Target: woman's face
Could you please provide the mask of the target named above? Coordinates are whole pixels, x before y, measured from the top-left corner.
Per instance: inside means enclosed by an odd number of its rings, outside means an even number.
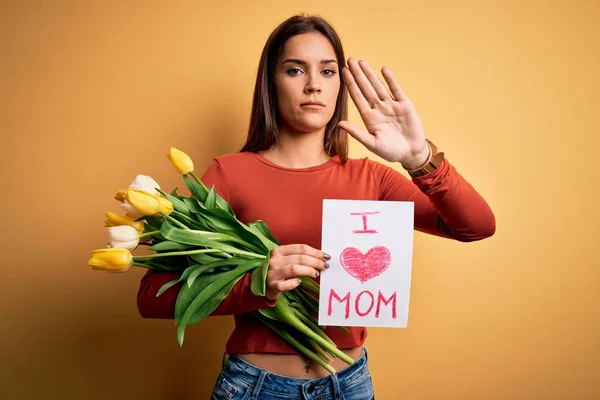
[[[279,113],[283,128],[291,132],[308,133],[323,130],[334,114],[337,98],[340,88],[340,78],[339,69],[334,48],[326,37],[319,33],[313,32],[292,36],[285,45],[275,72],[275,83]]]

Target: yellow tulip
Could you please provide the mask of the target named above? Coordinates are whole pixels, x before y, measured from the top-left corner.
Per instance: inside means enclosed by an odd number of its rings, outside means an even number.
[[[126,205],[131,207],[135,210],[126,209],[131,216],[133,210],[143,216],[148,215],[153,215],[159,212],[161,204],[156,196],[154,196],[144,191],[136,189],[126,189],[124,206]]]
[[[168,158],[177,171],[182,175],[186,175],[194,170],[194,165],[192,159],[185,153],[171,146],[169,152],[167,155]]]
[[[117,191],[114,198],[122,203],[125,199],[125,190],[117,190]]]
[[[116,214],[112,212],[106,212],[107,219],[105,222],[105,226],[108,227],[127,225],[131,226],[136,229],[140,233],[142,233],[144,229],[144,221],[135,221],[136,218],[127,215],[121,216]]]
[[[127,272],[132,265],[133,260],[131,252],[124,248],[108,248],[104,249],[93,250],[92,255],[88,262],[93,270],[101,270],[111,272]]]
[[[163,197],[157,197],[159,201],[160,205],[159,213],[163,213],[167,215],[170,215],[174,208],[173,204],[167,198]]]

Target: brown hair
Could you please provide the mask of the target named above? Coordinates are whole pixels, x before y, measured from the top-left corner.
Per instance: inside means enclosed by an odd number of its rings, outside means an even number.
[[[251,116],[247,138],[240,152],[246,151],[253,152],[267,150],[278,141],[279,129],[279,117],[274,80],[275,70],[285,44],[292,36],[310,32],[318,32],[325,36],[331,43],[335,51],[340,71],[339,75],[341,83],[333,116],[326,126],[323,146],[329,156],[339,156],[343,163],[348,159],[348,142],[347,133],[336,125],[341,121],[347,119],[347,91],[344,86],[341,69],[345,64],[345,57],[340,38],[332,26],[321,17],[315,16],[296,15],[283,22],[272,32],[263,49],[256,78]]]

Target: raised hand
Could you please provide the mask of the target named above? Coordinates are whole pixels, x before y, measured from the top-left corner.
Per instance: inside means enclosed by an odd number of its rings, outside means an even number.
[[[350,95],[359,112],[367,131],[347,121],[341,121],[338,126],[346,131],[368,149],[380,157],[391,162],[399,162],[407,169],[418,168],[426,162],[429,155],[429,151],[420,120],[413,105],[403,92],[391,71],[386,67],[382,67],[382,74],[389,86],[389,91],[366,61],[357,61],[349,57],[347,66],[343,70],[343,76]]]

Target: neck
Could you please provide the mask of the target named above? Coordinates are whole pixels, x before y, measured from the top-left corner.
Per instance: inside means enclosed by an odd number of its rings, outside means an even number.
[[[324,134],[324,129],[311,133],[291,133],[284,128],[280,130],[279,143],[274,145],[271,149],[263,152],[263,156],[280,165],[290,168],[307,168],[323,164],[331,158],[325,151],[323,146]]]

